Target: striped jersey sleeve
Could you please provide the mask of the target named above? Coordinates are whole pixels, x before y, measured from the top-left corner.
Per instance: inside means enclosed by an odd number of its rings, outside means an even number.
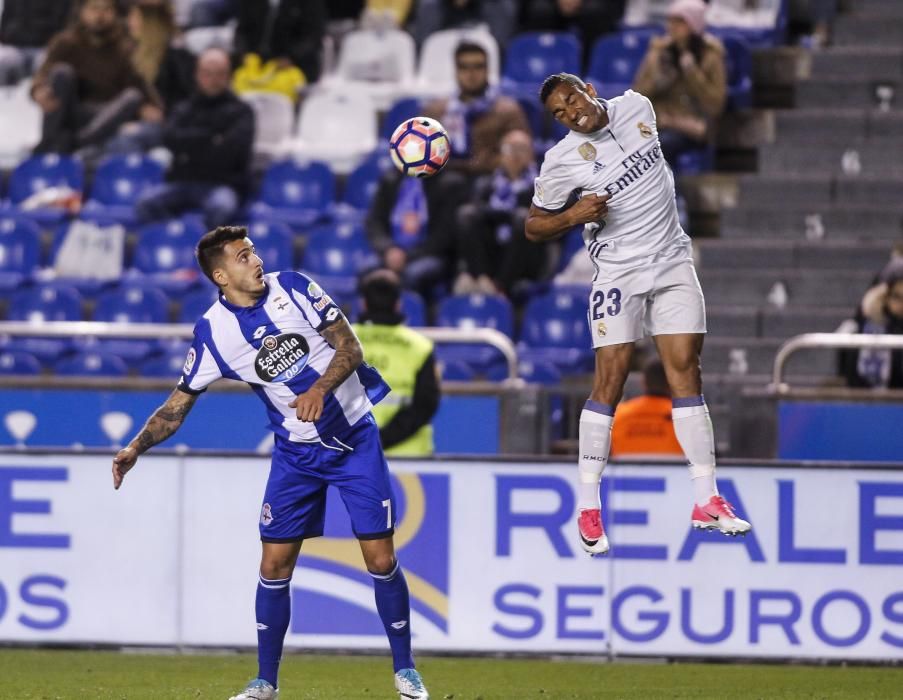
[[[328,294],[314,281],[302,273],[291,271],[285,271],[278,274],[279,284],[291,294],[293,302],[300,310],[314,329],[319,332],[343,316],[338,306]]]
[[[206,390],[209,385],[223,376],[214,354],[215,352],[210,331],[210,325],[208,319],[202,318],[195,326],[193,342],[189,349],[177,387],[183,392],[191,394],[198,394]]]

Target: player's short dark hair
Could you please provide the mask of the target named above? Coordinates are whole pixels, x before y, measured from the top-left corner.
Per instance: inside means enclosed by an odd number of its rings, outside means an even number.
[[[670,397],[671,394],[664,366],[660,359],[654,357],[647,360],[643,367],[643,376],[646,388],[646,393],[651,396]]]
[[[551,94],[557,87],[563,84],[568,84],[579,90],[586,91],[587,85],[582,79],[575,75],[570,73],[561,72],[551,75],[544,80],[539,92],[539,101],[544,105]]]
[[[456,63],[461,55],[469,53],[480,53],[488,60],[487,50],[480,44],[473,41],[463,40],[457,44],[454,54],[454,58]]]
[[[223,254],[225,245],[233,241],[242,240],[248,236],[248,228],[243,226],[221,226],[204,234],[198,242],[195,253],[199,266],[206,276],[215,283],[212,274]]]

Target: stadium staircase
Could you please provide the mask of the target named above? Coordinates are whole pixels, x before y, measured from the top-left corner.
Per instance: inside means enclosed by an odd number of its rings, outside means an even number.
[[[698,250],[698,267],[708,306],[709,330],[704,357],[706,397],[712,407],[722,453],[773,457],[775,405],[752,401],[746,388],[767,386],[776,349],[789,337],[806,332],[830,332],[852,314],[864,291],[887,261],[893,247],[903,240],[903,4],[897,0],[858,0],[836,19],[831,46],[820,49],[789,47],[760,51],[755,55],[758,103],[780,104],[782,108],[751,110],[734,118],[719,141],[719,153],[756,146],[757,170],[749,174],[688,177],[681,183],[702,225],[692,227]],[[834,353],[825,351],[797,354],[787,368],[792,384],[837,385]],[[717,218],[717,237],[697,237],[713,217]]]

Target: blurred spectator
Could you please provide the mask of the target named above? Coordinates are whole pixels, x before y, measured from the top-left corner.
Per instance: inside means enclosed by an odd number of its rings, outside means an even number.
[[[155,91],[136,70],[131,59],[131,48],[114,0],[80,0],[73,24],[51,40],[45,59],[35,76],[31,94],[44,112],[42,139],[35,152],[69,152],[89,146],[98,147],[115,134],[121,125],[138,117],[143,121],[160,121],[163,117],[159,99]]]
[[[683,453],[676,437],[672,419],[672,399],[664,367],[660,359],[652,358],[643,366],[643,388],[642,395],[621,403],[617,406],[612,431],[610,457],[646,457],[651,456],[664,457],[668,456],[683,457]]]
[[[838,331],[843,332],[903,335],[903,258],[895,258],[881,272],[880,282],[866,292],[854,318],[842,324]],[[866,348],[858,349],[842,349],[839,354],[840,372],[850,387],[903,388],[903,350],[873,349]]]
[[[235,53],[244,60],[246,54],[254,54],[260,57],[261,63],[272,61],[277,68],[297,67],[302,71],[307,82],[312,83],[319,79],[322,69],[322,45],[326,30],[327,15],[325,0],[278,0],[278,4],[266,0],[243,0],[240,5],[238,25],[235,36]]]
[[[440,182],[438,177],[423,179],[407,177],[394,170],[383,175],[365,221],[365,229],[372,246],[380,256],[383,265],[402,277],[406,287],[414,289],[428,297],[434,285],[447,283],[454,272],[452,266],[457,256],[454,223],[455,204],[463,200],[462,194],[446,195],[448,188]]]
[[[438,30],[485,24],[502,49],[517,28],[517,11],[518,3],[514,0],[418,0],[414,14],[412,32],[418,45],[422,45],[427,36]]]
[[[135,43],[133,58],[136,69],[145,80],[156,88],[167,113],[178,103],[189,97],[194,89],[194,55],[179,43],[171,0],[136,0],[132,5],[127,16],[127,23],[130,35]]]
[[[516,100],[499,94],[495,88],[489,85],[488,59],[485,49],[478,44],[464,41],[455,50],[456,77],[459,94],[450,98],[436,100],[424,106],[423,115],[438,119],[448,131],[453,154],[445,170],[458,171],[471,175],[492,173],[499,165],[499,148],[503,135],[509,130],[520,129],[529,132],[527,118]]]
[[[382,445],[387,455],[424,456],[433,454],[434,446],[431,422],[439,406],[441,394],[432,341],[416,331],[404,325],[405,318],[401,312],[401,288],[398,276],[390,270],[380,269],[369,273],[362,281],[363,310],[360,321],[354,327],[363,347],[365,361],[374,366],[392,388],[392,393],[372,410],[379,427]]]
[[[135,204],[139,220],[148,221],[172,218],[189,209],[202,208],[208,228],[227,224],[237,211],[249,187],[254,127],[253,109],[229,90],[230,62],[228,54],[219,48],[205,50],[198,59],[196,73],[197,90],[192,97],[178,104],[168,118],[163,130],[163,143],[174,155],[167,183],[151,189]]]
[[[527,0],[521,4],[520,27],[522,31],[559,31],[575,33],[580,39],[583,49],[583,63],[587,63],[594,41],[598,38],[615,30],[624,12],[626,0]]]
[[[659,137],[665,157],[672,165],[681,153],[704,147],[713,135],[713,125],[724,109],[727,93],[725,55],[724,47],[718,39],[704,32],[706,5],[702,0],[677,0],[668,7],[667,35],[652,38],[647,52],[634,80],[634,89],[651,99],[656,112]]]
[[[12,85],[31,74],[49,40],[64,27],[69,16],[71,4],[69,0],[5,0],[2,4],[2,16],[0,16],[0,85]]]
[[[500,165],[493,174],[477,179],[473,200],[458,209],[458,222],[459,248],[466,264],[465,270],[458,275],[453,290],[457,294],[502,292],[509,295],[519,280],[536,280],[542,273],[548,259],[548,246],[530,243],[523,234],[525,218],[531,203],[537,171],[530,134],[521,130],[513,130],[506,133],[502,140]]]
[[[127,18],[127,25],[134,44],[133,62],[138,73],[150,84],[154,86],[162,101],[165,113],[170,113],[173,107],[190,96],[194,88],[194,55],[179,45],[171,0],[138,0],[131,5]],[[162,144],[163,121],[140,121],[126,124],[119,130],[119,134],[107,145],[105,151],[120,153],[149,150]]]

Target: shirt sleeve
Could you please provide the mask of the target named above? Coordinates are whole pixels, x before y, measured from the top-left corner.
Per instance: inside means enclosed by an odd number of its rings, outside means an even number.
[[[196,326],[193,342],[188,352],[181,376],[177,385],[178,389],[189,394],[200,394],[211,384],[223,375],[210,349],[212,342],[208,333],[204,333],[203,321]]]
[[[550,152],[543,163],[539,175],[534,182],[534,194],[531,202],[537,207],[543,210],[556,213],[563,210],[574,198],[575,184],[569,176],[567,167],[557,161],[554,154]]]
[[[299,308],[316,331],[320,331],[343,317],[341,310],[331,297],[313,280],[302,273],[294,272],[280,273],[279,281],[290,293],[293,301]]]

